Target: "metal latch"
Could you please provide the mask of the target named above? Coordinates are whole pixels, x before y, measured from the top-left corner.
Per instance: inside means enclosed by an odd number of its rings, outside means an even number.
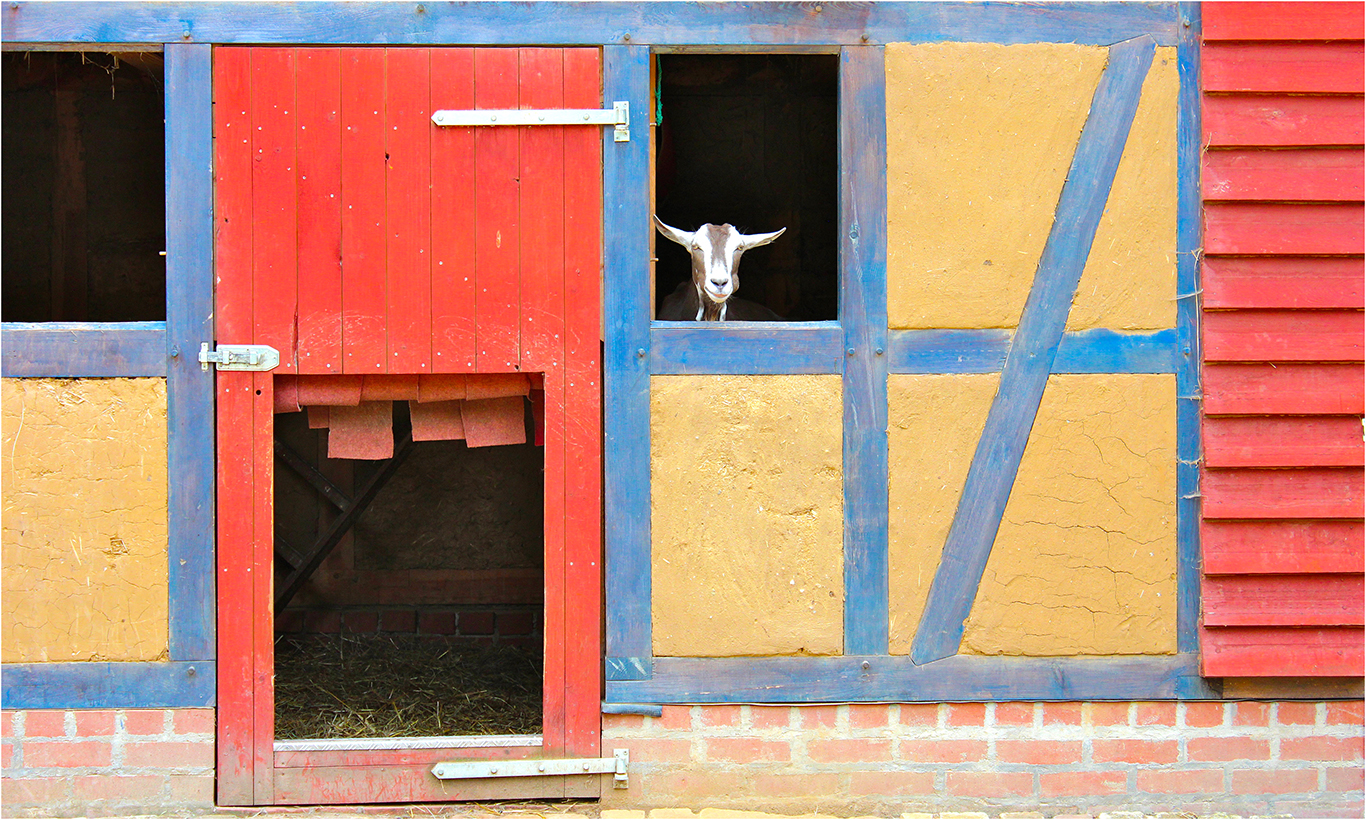
[[[539,776],[566,776],[570,775],[614,773],[613,788],[624,789],[628,787],[627,768],[629,757],[629,749],[616,749],[612,758],[550,759],[506,760],[469,762],[457,761],[440,762],[434,765],[431,772],[436,778],[444,780],[459,779]]]
[[[229,371],[271,371],[279,365],[279,352],[268,345],[220,345],[212,352],[207,341],[201,344],[199,359],[202,370],[208,370],[210,364],[215,364],[218,370]]]
[[[467,110],[437,110],[430,119],[438,126],[466,127],[475,126],[582,125],[614,125],[614,142],[626,142],[630,140],[629,123],[629,101],[615,101],[612,109],[489,109]]]

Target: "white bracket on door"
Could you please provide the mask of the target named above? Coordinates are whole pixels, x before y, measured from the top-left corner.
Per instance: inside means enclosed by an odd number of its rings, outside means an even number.
[[[201,364],[201,369],[207,371],[210,364],[214,364],[219,371],[271,371],[279,365],[279,352],[272,347],[265,345],[221,345],[211,351],[209,342],[202,342],[198,359]]]
[[[444,780],[459,779],[540,776],[561,776],[610,773],[614,774],[614,788],[627,789],[627,767],[629,760],[629,749],[616,749],[612,758],[499,760],[495,761],[455,761],[437,762],[430,771],[436,778]]]
[[[614,142],[626,142],[630,140],[629,123],[629,101],[615,101],[612,109],[513,109],[437,110],[430,119],[438,126],[456,127],[489,126],[576,125],[614,125]]]

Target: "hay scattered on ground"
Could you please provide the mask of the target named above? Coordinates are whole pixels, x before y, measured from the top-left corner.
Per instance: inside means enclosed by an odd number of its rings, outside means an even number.
[[[473,647],[434,637],[375,634],[367,635],[277,635],[275,650],[275,730],[277,739],[400,737],[505,734],[538,734],[541,730],[542,671],[540,653],[507,646]]]

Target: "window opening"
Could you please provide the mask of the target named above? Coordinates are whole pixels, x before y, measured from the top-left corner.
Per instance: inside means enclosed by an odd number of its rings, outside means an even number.
[[[745,252],[740,265],[738,297],[763,305],[789,321],[816,321],[837,319],[838,265],[838,56],[832,55],[746,54],[662,54],[657,62],[656,149],[656,214],[667,224],[690,232],[705,223],[730,223],[749,235],[787,229],[771,244]],[[656,235],[656,311],[678,286],[691,281],[691,259],[685,248]]]
[[[7,322],[74,322],[158,321],[165,320],[165,266],[164,73],[161,53],[7,52],[3,54],[3,293],[0,318]]]
[[[543,503],[543,449],[532,443],[469,448],[464,440],[417,442],[351,529],[275,619],[275,736],[277,740],[540,734],[542,725]],[[287,459],[300,457],[352,499],[385,462],[327,458],[327,429],[309,429],[307,411],[276,415],[276,594],[291,568],[290,560],[309,548],[340,513]],[[393,404],[394,438],[403,442],[411,429],[407,402]],[[534,441],[534,422],[528,402],[524,419],[529,442]]]

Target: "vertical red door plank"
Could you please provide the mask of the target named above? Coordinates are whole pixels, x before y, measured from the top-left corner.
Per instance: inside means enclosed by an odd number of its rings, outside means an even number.
[[[333,48],[309,48],[296,51],[298,206],[298,221],[305,228],[298,231],[298,367],[301,374],[338,374],[342,373],[341,178],[341,121],[340,50]]]
[[[247,572],[251,589],[253,617],[234,626],[238,630],[248,623],[251,643],[253,698],[253,772],[255,800],[258,805],[274,803],[274,714],[273,659],[274,636],[273,585],[273,530],[274,468],[273,423],[274,415],[273,374],[269,372],[251,373],[254,390],[250,390],[252,429],[248,447],[253,463],[251,496],[247,508],[254,521],[250,563]]]
[[[430,133],[435,126],[430,119],[430,49],[394,48],[387,50],[386,108],[387,226],[387,324],[388,352],[386,372],[430,374],[432,353],[431,329],[430,172]]]
[[[517,129],[505,127],[480,127],[475,132],[477,208],[475,261],[476,295],[477,369],[481,372],[512,372],[520,365],[519,316],[520,304],[518,174],[520,170]],[[483,48],[475,50],[475,107],[483,109],[514,109],[518,107],[518,53],[516,49]]]
[[[521,368],[525,372],[546,371],[559,367],[563,360],[565,159],[564,152],[565,126],[529,126],[518,128],[520,140],[521,281],[520,308]],[[563,48],[524,48],[519,50],[520,108],[564,109]]]
[[[564,403],[564,375],[562,369],[553,369],[544,374],[545,408],[543,503],[544,537],[543,720],[542,737],[547,756],[567,755],[565,741],[567,613],[572,604],[566,594],[565,578],[566,554],[566,514],[564,490],[566,421]]]
[[[385,314],[386,298],[386,237],[384,223],[386,210],[385,149],[384,50],[371,48],[349,48],[341,52],[342,123],[341,138],[342,312],[343,372],[350,374],[373,374],[385,372],[386,346]]]
[[[598,756],[601,744],[600,689],[601,645],[601,391],[599,367],[601,251],[601,127],[565,128],[565,352],[565,500],[567,541],[566,596],[568,603],[565,638],[568,697],[566,719],[566,750],[571,756]],[[565,49],[565,108],[596,108],[601,106],[599,50],[595,49]]]
[[[295,372],[295,309],[297,302],[297,247],[296,214],[294,50],[289,48],[257,48],[252,51],[253,189],[252,194],[254,343],[273,346],[280,354],[279,373]]]
[[[224,372],[216,375],[217,565],[217,635],[218,803],[222,805],[250,805],[255,801],[252,780],[252,696],[249,637],[235,626],[249,621],[252,600],[243,552],[251,547],[253,520],[249,513],[252,482],[250,390],[251,374]],[[218,48],[214,56],[216,215],[216,334],[225,341],[251,339],[251,179],[250,96],[251,50],[242,48]]]
[[[475,275],[474,271],[476,202],[475,173],[475,129],[468,127],[437,127],[432,133],[431,188],[432,320],[432,373],[466,373],[475,371]],[[431,109],[469,110],[474,108],[474,50],[467,48],[433,49],[431,61]]]

